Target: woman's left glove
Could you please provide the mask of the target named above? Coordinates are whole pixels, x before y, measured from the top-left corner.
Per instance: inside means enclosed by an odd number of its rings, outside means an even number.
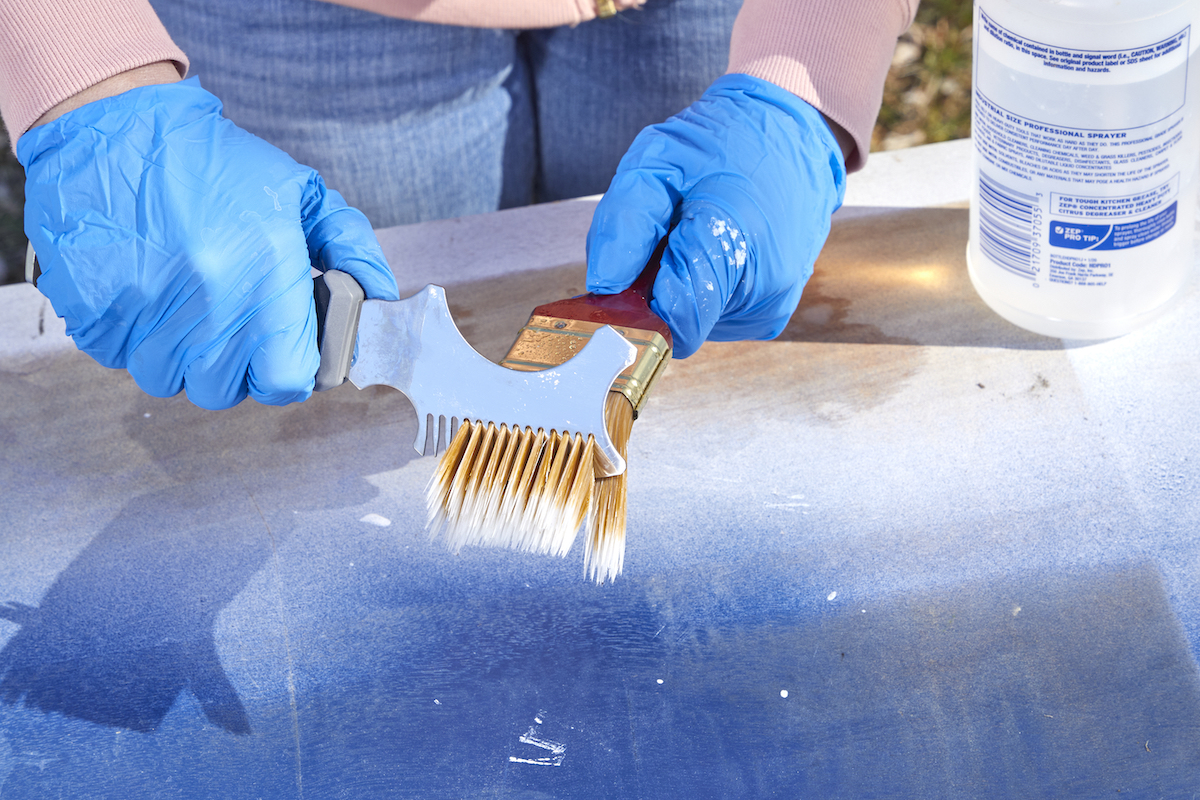
[[[397,285],[367,219],[324,184],[319,174],[221,116],[221,103],[193,78],[179,83],[143,87],[87,104],[24,134],[18,141],[17,156],[26,170],[25,228],[43,269],[37,286],[50,300],[79,348],[107,367],[126,368],[145,392],[165,398],[185,389],[193,404],[212,409],[231,407],[249,395],[262,403],[282,405],[309,397],[319,363],[310,269],[334,268],[353,274],[370,298],[397,299]]]
[[[619,292],[635,281],[661,238],[671,230],[653,290],[652,309],[667,322],[673,334],[675,357],[690,356],[706,340],[770,339],[782,332],[796,306],[829,231],[831,214],[841,205],[845,186],[844,158],[834,135],[818,111],[791,93],[752,76],[736,74],[719,78],[696,103],[665,122],[643,129],[623,158],[610,187],[596,209],[588,238],[588,290],[603,294]]]

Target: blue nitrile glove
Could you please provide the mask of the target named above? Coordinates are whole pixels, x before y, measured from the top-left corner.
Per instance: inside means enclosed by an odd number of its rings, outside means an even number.
[[[85,105],[20,137],[17,154],[26,171],[25,228],[43,269],[37,287],[49,298],[79,348],[107,367],[126,368],[146,393],[170,397],[184,388],[193,404],[212,409],[234,406],[247,396],[277,406],[309,397],[319,363],[310,267],[342,269],[354,276],[370,298],[396,299],[397,285],[367,219],[324,184],[319,174],[221,116],[222,104],[193,78],[179,83],[143,87]]]
[[[840,206],[844,194],[845,169],[839,144],[819,112],[796,96],[768,82],[740,73],[720,77],[697,102],[665,122],[642,130],[620,163],[610,188],[597,207],[588,236],[588,290],[603,294],[622,291],[639,275],[659,241],[674,223],[653,289],[652,309],[668,323],[674,338],[674,355],[680,359],[694,353],[706,339],[726,341],[775,338],[787,324],[829,231],[831,214]]]

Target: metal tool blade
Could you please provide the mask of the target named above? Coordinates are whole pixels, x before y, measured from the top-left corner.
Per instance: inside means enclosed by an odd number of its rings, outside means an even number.
[[[451,437],[458,422],[469,420],[592,435],[597,443],[599,474],[612,475],[623,473],[626,464],[609,436],[604,420],[605,399],[613,382],[636,359],[636,348],[609,326],[596,332],[578,354],[556,368],[529,372],[506,369],[484,358],[467,343],[454,323],[442,288],[431,284],[414,296],[398,301],[367,300],[363,303],[358,328],[358,359],[349,371],[349,380],[360,389],[373,385],[388,385],[404,393],[416,408],[419,426],[414,447],[424,454],[430,449],[427,442]],[[435,429],[430,438],[426,420],[433,418]]]

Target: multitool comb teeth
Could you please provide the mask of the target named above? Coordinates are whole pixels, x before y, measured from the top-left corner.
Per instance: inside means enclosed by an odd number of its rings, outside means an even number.
[[[416,448],[423,456],[435,456],[444,453],[447,449],[456,432],[461,425],[462,419],[456,417],[429,413],[425,419],[425,432],[422,438],[419,433]]]
[[[402,391],[416,407],[418,427],[414,448],[425,455],[443,451],[464,419],[514,427],[563,431],[594,438],[596,470],[601,475],[620,474],[626,465],[605,426],[604,409],[607,394],[615,379],[635,360],[637,349],[611,328],[605,327],[593,334],[573,357],[556,368],[527,372],[507,369],[485,359],[466,342],[452,319],[443,288],[431,285],[402,301],[365,300],[358,325],[358,358],[349,371],[349,379],[360,389],[373,385],[387,385]]]

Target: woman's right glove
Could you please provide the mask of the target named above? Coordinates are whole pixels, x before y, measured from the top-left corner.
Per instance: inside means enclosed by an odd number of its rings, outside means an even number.
[[[356,278],[369,298],[398,299],[397,285],[367,219],[324,184],[317,173],[222,117],[220,101],[193,80],[143,87],[82,106],[21,136],[16,149],[26,173],[25,229],[43,269],[37,285],[64,319],[76,345],[106,367],[126,368],[145,392],[165,398],[185,389],[191,402],[208,409],[232,407],[246,397],[277,406],[308,398],[319,363],[310,268],[343,270]]]
[[[676,358],[690,356],[706,340],[768,339],[777,336],[788,322],[830,229],[830,218],[844,196],[845,174],[842,152],[830,128],[816,109],[786,90],[750,75],[732,74],[718,79],[696,103],[663,123],[647,127],[636,137],[594,215],[587,242],[589,291],[604,294],[619,292],[633,283],[667,231],[671,230],[653,290],[652,309],[669,324]]]

